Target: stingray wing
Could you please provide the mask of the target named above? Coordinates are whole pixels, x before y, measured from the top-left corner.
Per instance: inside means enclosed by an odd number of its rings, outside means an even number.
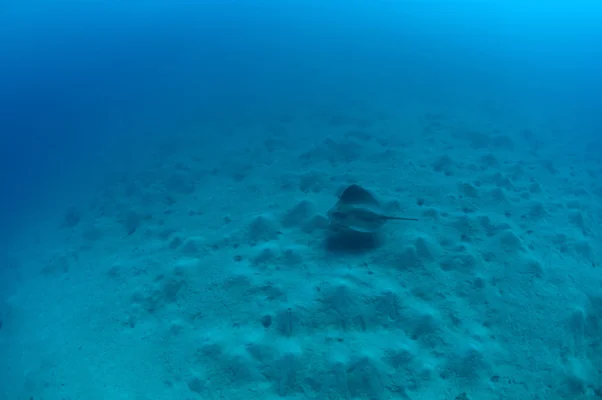
[[[355,184],[352,184],[345,189],[339,198],[339,203],[350,205],[364,205],[374,207],[380,207],[379,201],[367,190]]]
[[[373,233],[379,230],[386,221],[379,213],[375,212],[368,207],[357,207],[350,205],[337,207],[329,213],[331,226],[334,228],[342,229],[350,231],[366,233]]]

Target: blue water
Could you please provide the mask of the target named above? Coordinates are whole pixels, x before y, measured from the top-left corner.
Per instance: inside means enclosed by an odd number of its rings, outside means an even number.
[[[134,169],[152,159],[158,143],[169,143],[171,135],[185,133],[207,141],[202,158],[243,144],[264,143],[262,132],[239,121],[263,121],[266,126],[287,116],[296,117],[310,108],[334,126],[339,114],[361,117],[362,113],[410,114],[416,109],[482,122],[495,118],[501,130],[542,123],[545,128],[534,129],[546,144],[567,143],[562,151],[599,166],[602,158],[602,3],[591,1],[467,1],[456,0],[356,1],[116,1],[102,0],[67,2],[22,0],[0,4],[0,230],[3,285],[13,293],[23,280],[13,254],[42,222],[96,196],[110,180],[126,177]],[[301,134],[314,139],[323,134],[317,130]],[[602,191],[594,182],[590,192]]]

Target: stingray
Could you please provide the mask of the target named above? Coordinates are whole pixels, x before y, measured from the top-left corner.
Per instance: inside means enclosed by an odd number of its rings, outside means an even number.
[[[367,190],[353,183],[343,191],[334,207],[328,212],[328,216],[331,228],[335,230],[342,231],[362,233],[375,233],[388,221],[393,220],[418,221],[418,219],[412,218],[392,216],[387,215],[379,201]]]

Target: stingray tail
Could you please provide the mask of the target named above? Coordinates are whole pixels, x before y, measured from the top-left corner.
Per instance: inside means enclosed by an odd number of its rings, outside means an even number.
[[[415,218],[401,217],[383,216],[384,219],[389,220],[396,220],[413,221],[419,221],[419,219]]]

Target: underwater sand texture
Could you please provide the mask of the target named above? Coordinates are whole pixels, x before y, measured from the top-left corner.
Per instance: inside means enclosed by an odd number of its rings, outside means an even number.
[[[226,399],[233,400],[304,399],[354,400],[379,399],[587,399],[602,391],[602,303],[599,246],[602,207],[596,194],[602,173],[583,158],[569,156],[563,146],[543,145],[548,131],[535,125],[529,138],[520,133],[525,127],[493,120],[485,126],[465,115],[460,123],[439,113],[428,113],[414,129],[397,129],[409,124],[392,113],[384,119],[340,109],[332,119],[292,116],[237,122],[245,134],[260,126],[265,139],[208,149],[204,137],[170,134],[166,144],[153,147],[151,162],[102,186],[97,196],[68,206],[32,230],[32,236],[10,254],[25,270],[22,285],[0,301],[0,371],[3,399]],[[418,216],[420,223],[390,222],[383,231],[386,238],[380,247],[361,253],[331,253],[323,245],[337,188],[356,182],[378,191],[379,197],[399,204],[392,216]],[[344,206],[382,216],[381,206],[373,197],[359,194]],[[306,131],[319,132],[312,141],[303,136]],[[365,230],[379,229],[380,220]],[[280,129],[273,129],[273,120],[280,121]]]

